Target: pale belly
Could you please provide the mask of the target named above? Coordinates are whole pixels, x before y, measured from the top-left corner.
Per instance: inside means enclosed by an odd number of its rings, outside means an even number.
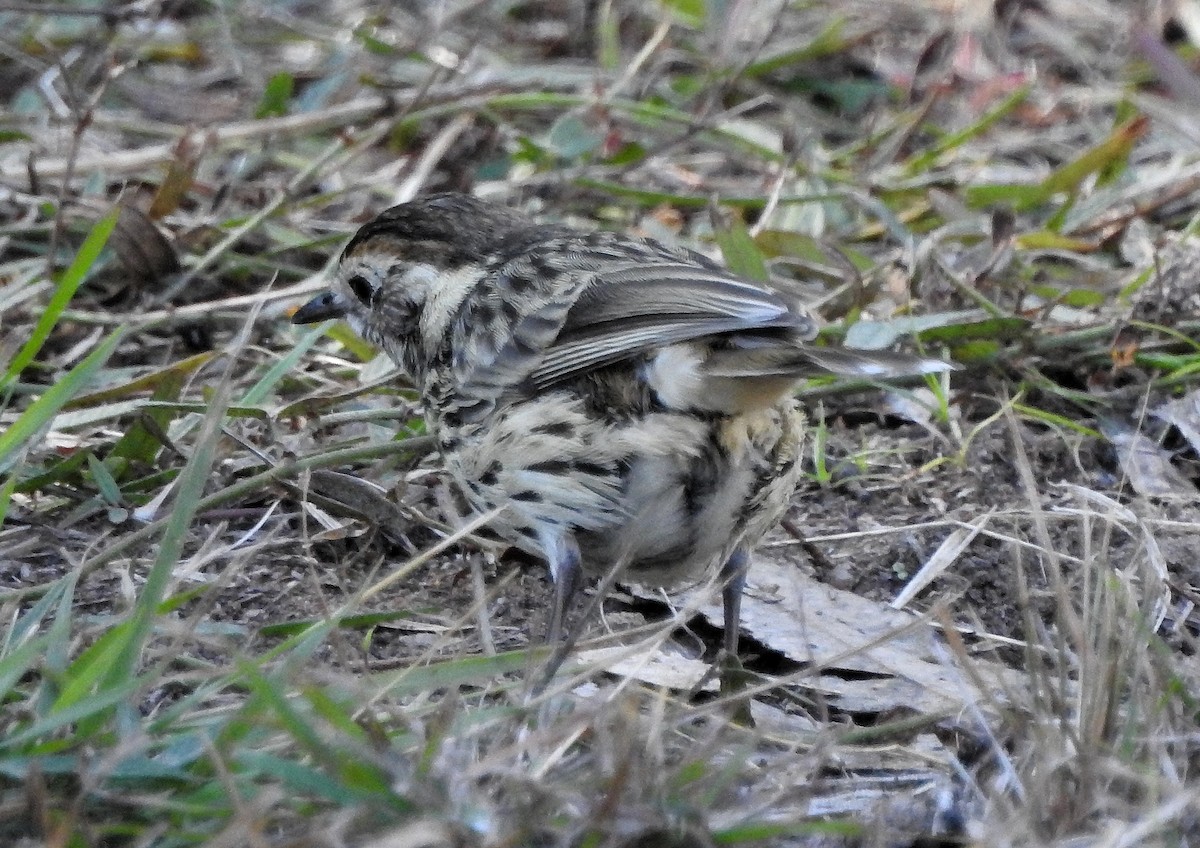
[[[578,544],[585,572],[606,573],[620,561],[629,580],[656,585],[672,585],[706,578],[740,545],[753,545],[784,513],[798,479],[804,420],[791,400],[750,416],[707,419],[684,413],[656,412],[636,419],[601,421],[568,396],[549,395],[506,410],[472,434],[460,434],[454,445],[442,440],[447,468],[477,510],[506,507],[491,526],[502,536],[533,555],[544,557],[546,539],[569,533]]]

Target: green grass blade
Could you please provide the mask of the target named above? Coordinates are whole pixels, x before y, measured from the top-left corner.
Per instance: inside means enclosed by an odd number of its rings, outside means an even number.
[[[63,709],[55,711],[5,736],[0,742],[0,748],[16,748],[26,743],[48,735],[61,728],[104,713],[123,702],[135,693],[142,684],[137,678],[124,681],[120,686],[104,692],[95,694],[88,698]]]
[[[16,475],[12,475],[0,485],[0,526],[4,525],[9,503],[17,484],[17,479]]]
[[[222,433],[222,426],[229,397],[230,378],[227,371],[209,402],[209,408],[202,423],[191,457],[180,474],[174,504],[155,557],[135,606],[126,643],[112,664],[106,680],[107,685],[118,685],[133,673],[150,633],[173,571],[179,562],[183,546],[216,457],[216,447]]]
[[[12,689],[49,647],[51,636],[47,635],[29,640],[14,650],[8,652],[0,661],[0,701],[7,701]]]
[[[256,406],[266,399],[280,379],[294,371],[298,363],[307,352],[311,346],[323,337],[325,327],[319,326],[309,332],[305,333],[287,354],[270,367],[267,371],[243,396],[238,405],[246,407]]]
[[[51,711],[57,711],[68,708],[86,698],[97,689],[128,642],[132,626],[128,620],[108,630],[73,662],[65,675],[61,691]]]
[[[30,337],[10,363],[0,381],[0,389],[7,387],[34,359],[49,336],[53,328],[96,261],[108,240],[117,221],[119,209],[115,207],[95,224],[84,241],[71,264],[63,274],[50,300],[34,328]]]
[[[58,608],[48,632],[51,641],[45,655],[43,665],[50,678],[68,667],[72,640],[71,636],[75,622],[74,609],[75,592],[79,574],[77,570],[71,572],[55,583],[55,587],[47,596],[57,598]]]
[[[361,803],[369,797],[311,767],[261,751],[242,750],[237,753],[237,766],[271,777],[300,794],[312,794],[341,805],[348,806]]]
[[[0,647],[0,657],[4,656],[18,644],[25,639],[27,634],[35,633],[40,627],[50,609],[59,599],[66,588],[74,586],[74,572],[66,577],[54,582],[48,592],[25,612],[20,617],[6,634]],[[69,611],[69,597],[65,608]]]
[[[923,173],[945,153],[963,145],[966,141],[983,134],[1019,107],[1027,99],[1032,86],[1026,85],[1016,89],[998,105],[973,124],[959,131],[946,136],[934,145],[911,158],[906,167],[910,174]]]
[[[54,415],[88,383],[95,373],[107,360],[124,336],[124,327],[119,327],[62,378],[49,387],[46,392],[25,410],[11,426],[0,434],[0,471],[6,471],[13,465],[19,452],[38,432],[50,422]]]

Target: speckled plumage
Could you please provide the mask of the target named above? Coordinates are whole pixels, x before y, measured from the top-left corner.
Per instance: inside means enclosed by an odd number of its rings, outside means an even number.
[[[461,195],[443,193],[389,209],[360,229],[343,252],[332,290],[299,310],[298,323],[344,314],[365,338],[383,347],[415,380],[447,469],[475,508],[505,507],[492,526],[513,544],[548,561],[557,589],[550,632],[556,638],[580,571],[602,574],[620,562],[630,580],[663,586],[705,577],[725,565],[727,648],[736,647],[737,604],[746,553],[783,514],[797,481],[805,421],[790,391],[797,378],[824,370],[883,377],[944,368],[938,361],[888,354],[863,354],[805,345],[817,329],[811,320],[763,285],[738,278],[701,255],[630,236],[538,224],[514,211]]]

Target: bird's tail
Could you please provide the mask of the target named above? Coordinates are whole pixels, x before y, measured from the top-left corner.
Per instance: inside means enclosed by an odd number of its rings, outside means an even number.
[[[881,380],[954,370],[957,366],[936,358],[886,351],[872,351],[825,347],[803,344],[783,345],[716,350],[703,362],[702,371],[706,376],[737,378],[801,378],[825,374]]]

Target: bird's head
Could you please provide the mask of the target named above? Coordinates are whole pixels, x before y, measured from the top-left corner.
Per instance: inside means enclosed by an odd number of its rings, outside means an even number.
[[[388,209],[360,228],[341,254],[330,289],[319,294],[293,314],[292,323],[303,324],[334,318],[345,318],[363,338],[381,347],[419,383],[466,294],[483,278],[485,266],[498,243],[516,228],[529,225],[527,220],[518,213],[459,194],[432,195]]]

